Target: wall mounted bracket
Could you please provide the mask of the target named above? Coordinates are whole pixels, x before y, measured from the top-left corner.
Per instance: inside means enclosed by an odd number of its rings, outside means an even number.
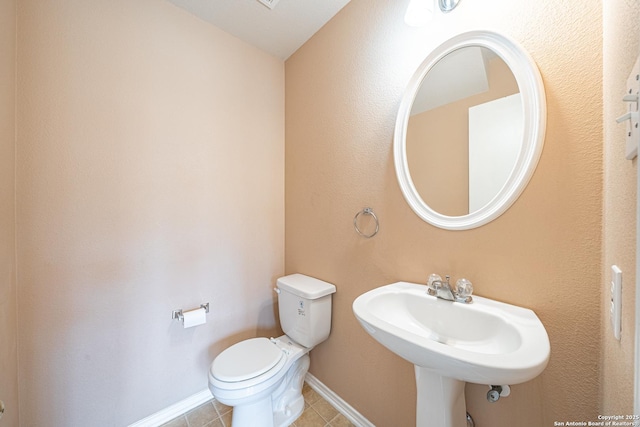
[[[182,321],[183,321],[184,317],[184,314],[182,309],[177,309],[179,310],[173,310],[172,313],[172,319],[176,319]],[[209,313],[209,302],[202,304],[201,303],[200,308],[204,309],[207,314]]]
[[[638,153],[638,147],[640,140],[640,131],[639,126],[640,118],[640,114],[638,109],[640,93],[640,57],[638,57],[627,81],[627,90],[622,99],[628,105],[628,109],[627,113],[616,119],[618,123],[626,122],[627,129],[626,132],[626,146],[625,155],[628,160],[634,159]]]

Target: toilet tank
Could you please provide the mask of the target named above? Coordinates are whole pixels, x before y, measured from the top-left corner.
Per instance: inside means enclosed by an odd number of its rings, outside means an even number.
[[[307,348],[311,348],[327,339],[330,333],[331,325],[331,312],[332,294],[337,291],[334,285],[302,274],[293,274],[277,279],[277,288],[280,323],[285,334],[299,344]]]

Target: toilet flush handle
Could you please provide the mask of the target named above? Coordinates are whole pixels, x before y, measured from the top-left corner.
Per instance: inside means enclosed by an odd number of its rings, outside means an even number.
[[[277,294],[281,294],[279,293],[281,292],[279,288],[274,288],[274,290]]]

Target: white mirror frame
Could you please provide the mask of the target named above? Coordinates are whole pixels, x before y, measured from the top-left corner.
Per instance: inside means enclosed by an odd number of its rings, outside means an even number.
[[[460,34],[446,41],[431,52],[419,67],[409,82],[402,98],[396,122],[394,137],[394,158],[397,177],[404,197],[415,213],[427,222],[440,228],[451,230],[464,230],[479,227],[497,218],[515,202],[523,191],[534,173],[543,148],[546,125],[546,102],[543,82],[535,62],[521,46],[511,39],[501,34],[491,31],[478,30]],[[506,183],[494,198],[486,205],[480,209],[467,215],[459,216],[448,216],[436,212],[422,200],[414,185],[408,168],[406,142],[407,127],[413,103],[420,86],[427,73],[446,55],[458,49],[471,46],[485,47],[496,53],[510,68],[517,82],[523,102],[524,128],[522,146],[515,165]]]

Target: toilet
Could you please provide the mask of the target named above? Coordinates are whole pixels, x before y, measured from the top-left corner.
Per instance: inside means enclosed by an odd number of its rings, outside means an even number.
[[[301,274],[293,274],[278,279],[276,289],[281,327],[285,334],[277,338],[252,338],[236,343],[219,354],[212,363],[209,372],[209,388],[216,400],[233,408],[232,427],[285,427],[293,423],[301,414],[304,409],[302,386],[310,364],[309,353],[312,348],[328,338],[331,327],[331,299],[336,290],[335,285]]]

